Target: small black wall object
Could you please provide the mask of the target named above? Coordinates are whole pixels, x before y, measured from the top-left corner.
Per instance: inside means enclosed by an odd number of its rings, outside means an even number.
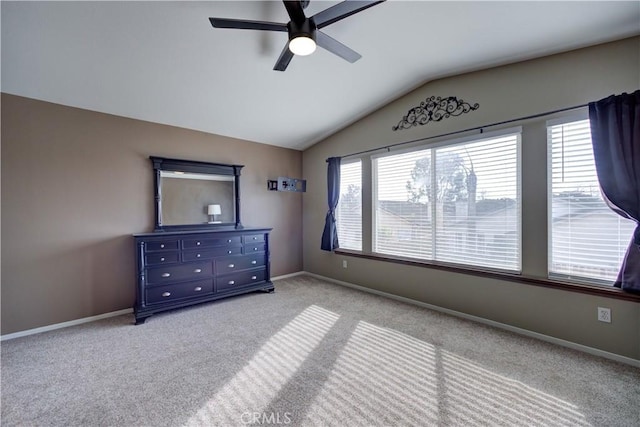
[[[277,191],[300,192],[306,192],[306,180],[284,177],[278,177],[277,180],[268,180],[268,189],[271,191]]]

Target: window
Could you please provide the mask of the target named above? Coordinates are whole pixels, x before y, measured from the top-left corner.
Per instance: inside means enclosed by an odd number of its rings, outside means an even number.
[[[362,250],[362,203],[361,184],[362,178],[361,161],[359,161],[341,164],[340,195],[336,215],[337,228],[340,248],[356,250]]]
[[[425,190],[431,177],[428,172],[431,164],[430,150],[422,150],[374,159],[374,178],[376,179],[374,201],[375,206],[374,247],[374,252],[424,259],[432,259],[432,251],[431,212],[427,203],[421,200],[427,196],[420,193]],[[417,189],[413,191],[407,187],[411,181]]]
[[[463,142],[455,142],[435,148],[415,150],[397,154],[379,156],[373,159],[374,191],[374,220],[373,251],[377,253],[511,271],[521,271],[521,251],[519,150],[520,133],[513,133]]]
[[[618,215],[608,208],[601,195],[594,162],[589,120],[582,120],[565,123],[548,123],[549,164],[549,204],[550,208],[549,223],[549,277],[575,279],[598,284],[612,284],[615,280],[634,229],[635,223]]]

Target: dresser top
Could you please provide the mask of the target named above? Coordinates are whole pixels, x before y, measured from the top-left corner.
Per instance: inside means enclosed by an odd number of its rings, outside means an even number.
[[[231,234],[240,233],[244,234],[249,233],[261,233],[270,232],[273,228],[261,227],[246,227],[240,228],[228,227],[220,227],[222,228],[210,229],[197,229],[174,231],[159,231],[147,233],[141,233],[133,234],[134,237],[141,238],[171,236],[176,236],[196,234],[200,235],[205,234]]]

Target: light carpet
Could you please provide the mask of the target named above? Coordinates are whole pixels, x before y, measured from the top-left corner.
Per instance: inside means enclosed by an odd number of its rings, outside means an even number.
[[[276,281],[275,294],[255,293],[149,317],[144,325],[134,326],[132,314],[2,342],[1,349],[1,426],[213,426],[273,425],[394,426],[638,426],[640,422],[640,369],[415,306],[303,276]]]

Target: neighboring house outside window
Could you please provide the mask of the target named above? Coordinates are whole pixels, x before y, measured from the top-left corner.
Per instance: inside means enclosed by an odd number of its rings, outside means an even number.
[[[608,207],[602,197],[598,182],[593,155],[589,120],[565,121],[552,121],[548,123],[549,189],[549,277],[582,281],[589,283],[612,285],[616,278],[622,261],[635,227],[635,223],[618,215]]]
[[[520,128],[509,130],[372,156],[372,253],[493,270],[519,273],[522,267]],[[618,215],[607,206],[601,194],[594,163],[589,121],[564,118],[547,122],[548,164],[548,278],[609,286],[613,285],[636,224]],[[337,213],[340,246],[345,249],[362,250],[362,165],[359,161],[342,163],[341,195]]]
[[[424,258],[430,250],[430,211],[426,204],[414,203],[406,201],[390,200],[383,200],[378,202],[376,214],[378,235],[377,233],[378,252],[416,258]]]
[[[498,135],[452,142],[433,148],[418,148],[398,153],[384,154],[373,158],[374,192],[373,196],[374,216],[373,252],[397,256],[519,272],[521,268],[520,219],[520,192],[519,131],[506,131]]]

